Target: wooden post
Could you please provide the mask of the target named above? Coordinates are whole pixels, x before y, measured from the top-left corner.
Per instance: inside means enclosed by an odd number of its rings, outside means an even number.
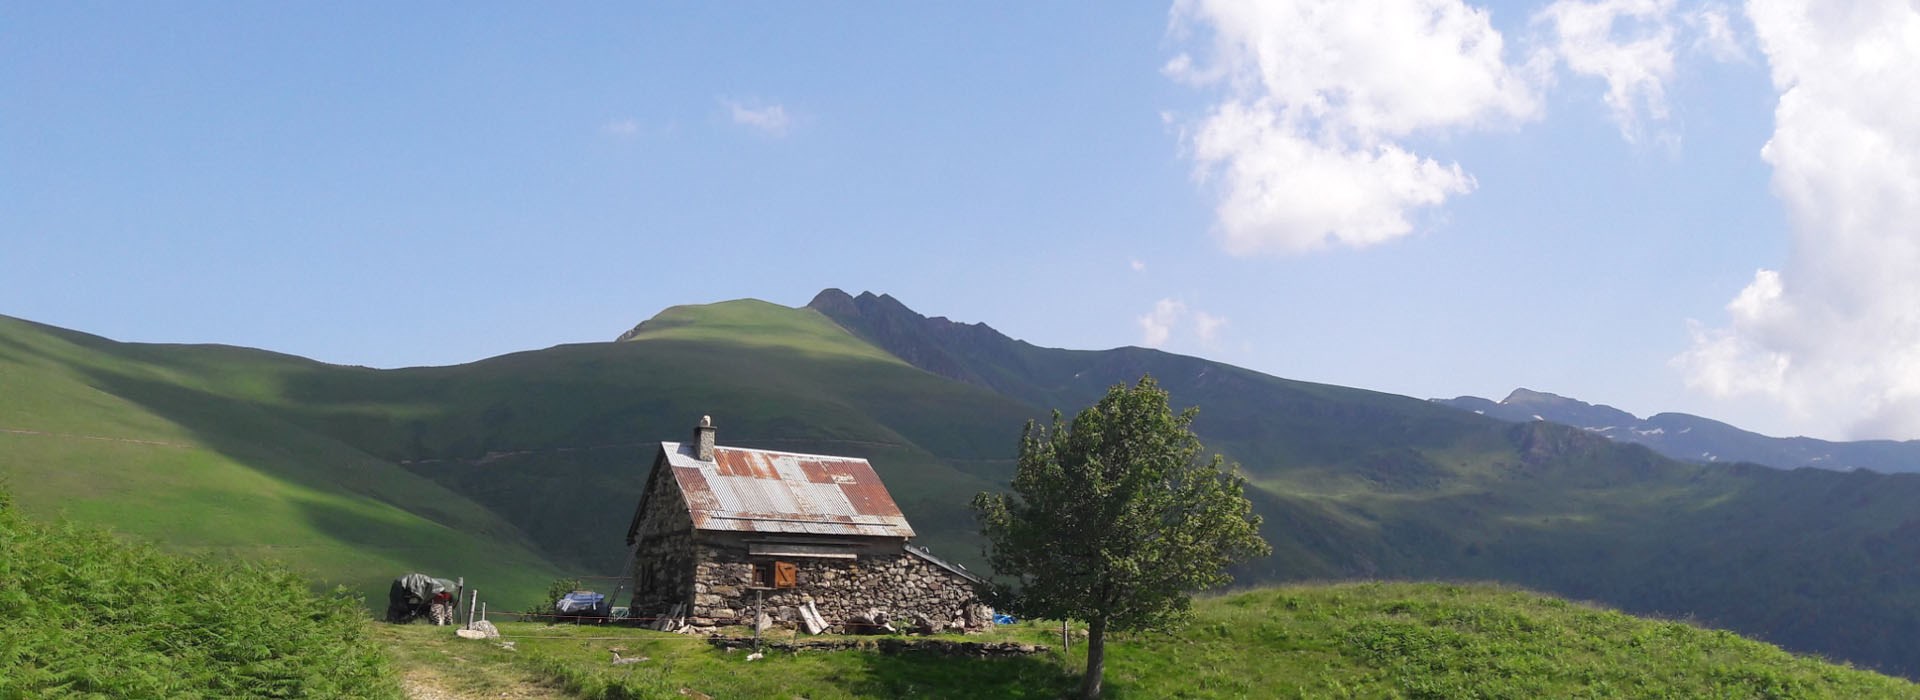
[[[1062,643],[1062,648],[1063,652],[1070,651],[1071,643],[1068,619],[1063,619],[1061,627]]]
[[[461,608],[465,605],[464,594],[464,576],[457,578],[456,594],[454,597],[454,603],[453,620],[458,621],[461,617]]]
[[[470,592],[471,598],[467,607],[467,629],[473,629],[474,615],[477,606],[477,599],[478,591],[476,589]]]
[[[754,651],[757,653],[761,651],[760,645],[761,627],[760,622],[763,616],[763,591],[759,588],[754,588],[756,601],[755,610],[755,616],[752,624],[754,631]]]
[[[482,602],[480,605],[480,619],[482,622],[486,622],[486,618],[487,608],[486,603]]]

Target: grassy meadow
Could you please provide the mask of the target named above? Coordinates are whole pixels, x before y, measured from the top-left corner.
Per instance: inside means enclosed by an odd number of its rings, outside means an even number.
[[[1643,618],[1500,586],[1415,583],[1359,583],[1263,588],[1198,600],[1194,622],[1177,632],[1118,635],[1110,642],[1106,690],[1112,698],[1916,698],[1920,685],[1783,651],[1774,646],[1684,623]],[[1058,623],[1022,623],[966,639],[1051,645],[1048,653],[1006,659],[959,659],[912,653],[886,654],[875,650],[770,652],[750,662],[745,651],[719,651],[700,638],[613,627],[507,622],[499,627],[512,646],[454,638],[445,628],[409,626],[381,630],[402,669],[431,665],[451,688],[477,694],[504,687],[536,687],[584,698],[682,697],[695,692],[718,698],[1055,698],[1073,693],[1085,647],[1079,638],[1072,654],[1060,652]],[[614,665],[611,650],[647,661]],[[766,639],[785,639],[792,632],[772,631]]]

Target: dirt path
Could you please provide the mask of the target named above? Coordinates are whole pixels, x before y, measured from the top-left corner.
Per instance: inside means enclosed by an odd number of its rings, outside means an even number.
[[[22,429],[0,428],[0,433],[59,438],[122,443],[183,448],[192,448],[196,446],[190,444],[153,440],[48,432]]]
[[[400,671],[405,697],[414,700],[473,700],[488,699],[543,700],[569,697],[555,685],[512,663],[507,652],[491,641],[464,640],[453,636],[452,628],[423,625],[390,625],[376,622],[373,635],[386,647],[396,669]]]
[[[483,687],[475,687],[471,680],[464,683],[456,682],[442,671],[429,667],[414,667],[407,670],[403,679],[404,695],[410,700],[472,700],[504,698],[522,700],[539,700],[565,698],[564,694],[551,687],[526,680],[496,676],[489,677]]]

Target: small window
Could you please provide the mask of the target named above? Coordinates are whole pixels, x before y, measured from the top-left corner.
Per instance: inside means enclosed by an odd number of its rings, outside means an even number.
[[[753,578],[756,586],[764,588],[793,588],[797,586],[798,568],[796,564],[781,561],[755,562],[753,566]]]

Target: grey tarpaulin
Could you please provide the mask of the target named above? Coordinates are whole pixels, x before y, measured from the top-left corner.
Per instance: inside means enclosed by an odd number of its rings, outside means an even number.
[[[386,615],[387,622],[406,622],[417,616],[425,615],[434,598],[444,596],[450,600],[457,587],[456,583],[450,580],[431,577],[421,573],[410,573],[395,579],[389,591],[389,603]]]

